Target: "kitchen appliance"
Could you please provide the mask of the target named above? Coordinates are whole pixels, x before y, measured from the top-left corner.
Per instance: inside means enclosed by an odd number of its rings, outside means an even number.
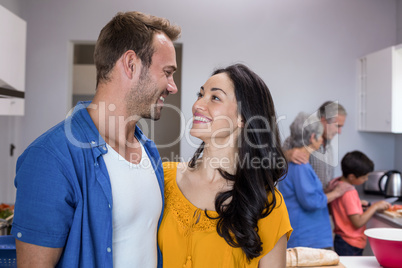
[[[381,193],[388,197],[388,196],[397,197],[401,197],[402,195],[402,181],[401,172],[394,170],[390,170],[380,177],[378,184],[379,190],[380,188]],[[382,182],[385,181],[385,184]]]
[[[382,193],[379,187],[379,181],[382,176],[388,171],[384,170],[380,170],[378,171],[374,171],[369,173],[368,176],[368,180],[364,183],[363,188],[364,192],[370,194],[375,194],[382,195]],[[385,187],[386,180],[384,179],[381,183],[382,188],[386,188]]]

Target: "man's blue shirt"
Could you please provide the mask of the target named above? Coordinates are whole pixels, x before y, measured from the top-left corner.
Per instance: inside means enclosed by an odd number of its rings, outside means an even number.
[[[111,186],[109,176],[102,155],[107,153],[106,143],[100,135],[86,109],[90,102],[81,102],[76,106],[72,115],[42,135],[31,144],[18,159],[15,182],[17,190],[14,219],[11,233],[20,241],[46,247],[57,248],[65,247],[57,267],[113,267],[113,259],[112,236],[113,231],[112,220],[112,211],[113,207]],[[140,129],[136,127],[135,136],[143,145],[151,161],[158,180],[163,202],[164,180],[160,156],[154,143],[143,135]],[[162,267],[161,253],[158,247],[158,267]],[[162,220],[163,208],[158,226]]]

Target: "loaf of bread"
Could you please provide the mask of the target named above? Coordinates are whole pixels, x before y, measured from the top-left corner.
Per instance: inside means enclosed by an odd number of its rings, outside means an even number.
[[[304,247],[296,247],[287,249],[286,256],[286,267],[301,267],[335,265],[339,264],[339,257],[336,252],[331,250],[319,249]]]

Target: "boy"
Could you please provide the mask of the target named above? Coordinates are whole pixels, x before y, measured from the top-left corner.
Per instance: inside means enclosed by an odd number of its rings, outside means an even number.
[[[362,205],[357,191],[353,186],[352,190],[346,192],[344,195],[330,203],[330,207],[335,225],[334,231],[335,235],[334,242],[334,249],[339,256],[361,256],[366,245],[366,236],[364,235],[365,225],[372,216],[378,211],[386,210],[391,205],[385,201],[375,202],[363,212]],[[374,167],[373,163],[366,155],[359,151],[354,151],[346,154],[341,161],[342,177],[335,179],[342,183],[346,183],[351,185],[359,185],[364,183],[368,178],[368,173],[373,171]]]

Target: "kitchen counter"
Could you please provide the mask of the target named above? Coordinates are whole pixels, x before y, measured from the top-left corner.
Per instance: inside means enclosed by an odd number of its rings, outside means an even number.
[[[377,260],[374,256],[355,256],[351,257],[347,256],[348,257],[339,257],[340,259],[340,263],[341,263],[347,268],[381,268],[381,267]]]

